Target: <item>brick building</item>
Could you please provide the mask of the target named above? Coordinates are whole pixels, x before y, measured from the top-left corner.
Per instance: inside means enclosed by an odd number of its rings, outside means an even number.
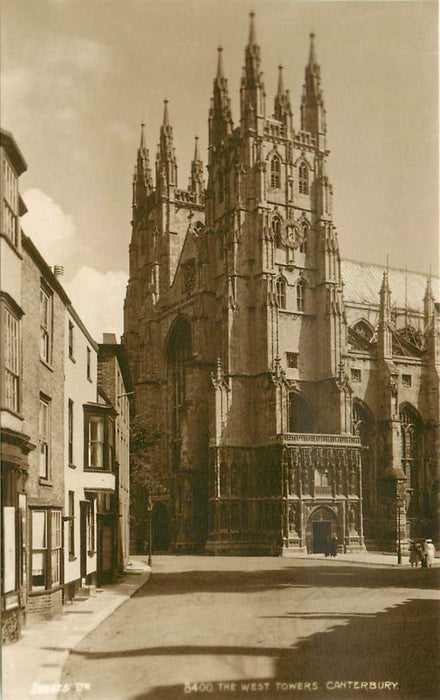
[[[345,551],[373,547],[391,548],[413,536],[439,536],[439,374],[440,370],[438,280],[373,265],[342,260],[332,213],[333,189],[329,178],[326,112],[313,34],[301,101],[299,128],[294,127],[290,95],[284,86],[282,68],[271,113],[265,91],[259,50],[252,16],[240,91],[240,120],[235,127],[220,48],[209,113],[208,178],[206,188],[197,140],[188,189],[178,188],[176,156],[166,102],[153,178],[143,125],[133,184],[132,235],[129,251],[130,276],[125,303],[124,338],[135,390],[135,411],[148,424],[158,424],[163,434],[155,456],[157,469],[166,475],[168,497],[163,501],[173,549],[204,549],[211,552],[278,553],[292,550],[323,551],[327,538],[335,534]]]
[[[0,320],[1,420],[2,443],[1,447],[2,551],[2,582],[2,637],[4,641],[15,641],[19,635],[26,603],[26,559],[24,553],[26,534],[26,494],[25,487],[29,465],[28,453],[36,448],[25,430],[23,412],[23,354],[22,319],[23,315],[22,284],[23,261],[21,240],[20,217],[27,211],[19,192],[18,178],[28,167],[13,137],[8,131],[0,130],[0,137],[0,199],[1,203],[0,218],[0,275],[1,285],[0,308],[1,316]]]

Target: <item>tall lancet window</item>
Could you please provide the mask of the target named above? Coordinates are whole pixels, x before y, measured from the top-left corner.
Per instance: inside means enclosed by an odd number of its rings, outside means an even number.
[[[308,241],[307,240],[308,230],[308,226],[306,222],[302,222],[301,227],[302,239],[300,244],[299,251],[304,254],[308,253],[307,252]]]
[[[270,167],[271,175],[271,188],[280,188],[281,184],[281,165],[280,160],[278,156],[274,155],[271,160],[271,169]]]
[[[283,277],[279,277],[276,282],[276,295],[278,308],[282,309],[286,309],[286,282]]]
[[[172,438],[175,443],[179,440],[181,432],[181,427],[186,398],[187,382],[187,368],[188,362],[191,356],[191,331],[189,323],[185,320],[182,320],[175,326],[168,344],[168,371],[169,383],[171,394],[170,398],[171,414]],[[179,453],[178,446],[176,443],[176,458]],[[176,460],[173,460],[176,467]]]
[[[309,194],[309,175],[307,166],[303,161],[299,167],[299,192],[303,194]]]
[[[305,300],[306,284],[303,280],[299,280],[296,286],[297,311],[305,311]]]
[[[402,408],[399,415],[401,424],[401,460],[402,468],[412,489],[417,489],[419,485],[418,480],[419,463],[421,456],[421,422],[415,410],[407,405]]]

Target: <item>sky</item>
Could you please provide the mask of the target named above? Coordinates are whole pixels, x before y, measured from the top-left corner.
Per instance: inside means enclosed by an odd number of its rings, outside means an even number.
[[[100,341],[102,332],[122,333],[122,311],[128,272],[128,248],[130,240],[131,186],[141,121],[145,121],[147,146],[154,164],[165,97],[168,101],[179,170],[179,187],[186,187],[196,134],[206,163],[208,109],[217,62],[217,45],[222,45],[235,125],[239,119],[239,87],[251,9],[256,12],[257,39],[261,47],[268,115],[272,110],[279,63],[283,64],[285,87],[290,89],[295,127],[299,129],[299,110],[310,32],[314,31],[326,107],[330,154],[328,172],[334,190],[333,211],[342,257],[385,264],[388,253],[390,266],[437,273],[439,262],[438,215],[438,35],[437,3],[431,0],[360,2],[269,0],[2,0],[1,17],[1,126],[13,133],[29,168],[19,181],[28,210],[21,223],[49,263],[65,265],[63,284],[91,333]]]

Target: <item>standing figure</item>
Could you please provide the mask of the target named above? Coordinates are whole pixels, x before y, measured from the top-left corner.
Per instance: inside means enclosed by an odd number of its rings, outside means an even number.
[[[324,551],[325,557],[329,557],[331,553],[331,539],[328,535],[325,540],[324,549]]]
[[[418,558],[421,564],[421,568],[426,567],[426,559],[424,551],[424,547],[420,541],[415,544],[415,548],[417,553]]]
[[[331,556],[336,558],[337,554],[338,540],[336,536],[337,535],[333,535],[331,539],[331,544],[330,548]]]
[[[416,569],[420,560],[421,562],[420,556],[420,552],[416,543],[412,542],[411,544],[409,560],[410,563],[412,568],[415,567]]]
[[[424,552],[426,561],[426,566],[431,568],[434,562],[435,552],[436,551],[434,545],[432,541],[432,539],[427,539],[425,542],[424,548]]]

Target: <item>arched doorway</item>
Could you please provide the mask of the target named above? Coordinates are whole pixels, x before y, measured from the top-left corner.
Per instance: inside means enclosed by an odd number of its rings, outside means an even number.
[[[167,551],[169,547],[169,519],[167,506],[162,502],[155,502],[153,506],[152,523],[153,551],[157,552],[160,551]]]
[[[325,553],[328,540],[335,535],[339,539],[339,531],[337,515],[333,509],[327,506],[319,506],[312,511],[308,519],[306,529],[306,537],[307,551],[310,553]]]

